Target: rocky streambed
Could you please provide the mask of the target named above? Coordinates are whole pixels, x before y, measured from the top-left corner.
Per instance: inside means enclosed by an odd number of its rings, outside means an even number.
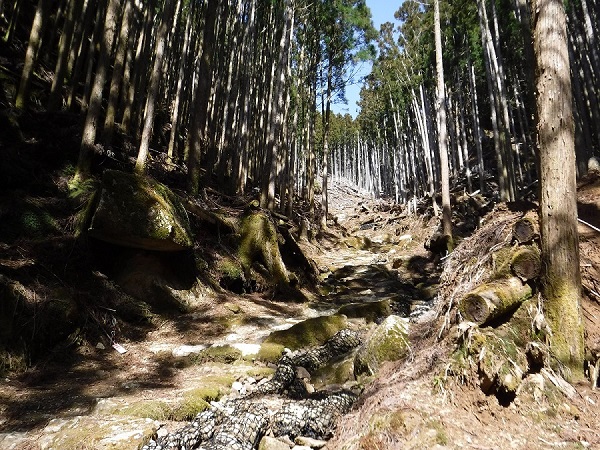
[[[410,347],[407,338],[409,323],[426,312],[433,296],[430,286],[436,279],[428,274],[425,260],[398,257],[394,252],[378,253],[372,250],[347,247],[323,260],[322,296],[306,305],[275,302],[252,296],[229,298],[206,298],[205,305],[171,320],[164,320],[139,341],[124,338],[117,343],[127,352],[121,353],[99,342],[94,348],[82,346],[75,361],[51,361],[21,379],[5,381],[0,423],[0,449],[113,449],[170,448],[239,449],[320,448],[333,433],[337,418],[349,410],[382,362],[403,357]]]

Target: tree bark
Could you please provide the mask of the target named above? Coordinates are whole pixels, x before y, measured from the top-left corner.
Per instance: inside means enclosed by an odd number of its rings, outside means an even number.
[[[80,19],[84,4],[84,0],[73,0],[70,5],[68,14],[60,41],[60,45],[58,57],[56,64],[54,77],[50,92],[48,103],[48,111],[55,111],[61,106],[62,100],[62,91],[65,75],[67,73],[68,59],[72,41],[75,21]]]
[[[120,6],[120,0],[109,0],[104,23],[104,32],[100,38],[100,53],[93,85],[88,110],[86,115],[80,151],[74,180],[82,180],[88,177],[90,172],[98,127],[102,110],[103,91],[108,70],[110,53],[115,35],[116,23]]]
[[[145,172],[145,168],[148,155],[155,115],[155,108],[159,93],[160,81],[168,31],[170,23],[173,17],[175,2],[174,0],[166,0],[164,6],[161,23],[158,30],[154,54],[155,58],[153,67],[145,110],[144,126],[142,133],[141,141],[135,166],[134,172],[141,175]]]
[[[118,46],[116,53],[110,86],[107,110],[102,137],[103,144],[107,146],[111,145],[115,128],[115,124],[120,90],[124,72],[124,67],[129,37],[130,31],[130,25],[133,9],[132,4],[133,0],[125,0],[125,4],[120,27]]]
[[[436,60],[437,84],[437,103],[438,145],[441,169],[442,214],[442,225],[443,233],[446,239],[447,251],[450,252],[453,250],[452,227],[449,180],[448,153],[446,117],[446,101],[442,53],[439,0],[434,0],[434,6],[435,38]]]
[[[39,0],[37,6],[29,38],[28,48],[26,52],[25,61],[18,91],[15,101],[15,107],[20,110],[25,109],[29,100],[29,93],[34,69],[37,59],[38,52],[41,45],[45,25],[48,19],[49,10],[52,0]]]
[[[577,224],[574,130],[571,82],[566,30],[566,18],[562,0],[535,0],[531,11],[535,11],[534,48],[536,59],[536,74],[540,176],[540,221],[542,264],[542,293],[545,299],[544,311],[552,332],[550,339],[550,348],[555,357],[572,371],[574,379],[582,377],[584,350],[582,316],[580,303],[581,285]]]
[[[188,159],[188,190],[193,195],[197,195],[199,190],[200,172],[200,162],[202,151],[202,145],[206,140],[206,135],[205,130],[207,122],[207,117],[212,77],[212,63],[215,44],[215,27],[219,2],[218,0],[208,0],[205,18],[202,55],[200,61],[200,67],[198,91],[196,95],[196,103],[194,113],[194,119],[191,124],[190,139]]]

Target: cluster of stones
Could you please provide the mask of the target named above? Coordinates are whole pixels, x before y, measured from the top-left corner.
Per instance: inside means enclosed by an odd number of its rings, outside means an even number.
[[[274,437],[287,437],[293,439],[298,436],[305,436],[317,439],[329,439],[332,435],[337,418],[348,412],[357,398],[356,394],[346,390],[330,393],[309,393],[303,380],[298,376],[300,366],[311,373],[323,366],[333,358],[343,355],[361,343],[358,333],[350,330],[341,330],[322,346],[282,356],[277,366],[276,372],[270,380],[257,386],[249,395],[223,402],[213,403],[210,409],[204,411],[196,416],[193,421],[177,431],[161,437],[144,446],[142,450],[187,450],[191,449],[208,450],[251,450],[256,449],[262,437],[268,433]],[[267,396],[282,395],[288,398],[275,412],[268,405]]]

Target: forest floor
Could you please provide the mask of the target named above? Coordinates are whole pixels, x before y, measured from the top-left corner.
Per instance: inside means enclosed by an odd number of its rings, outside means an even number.
[[[316,245],[306,245],[306,252],[314,259],[323,275],[323,296],[306,303],[278,302],[260,295],[212,295],[208,293],[193,312],[160,319],[147,326],[116,333],[116,342],[127,351],[123,354],[102,342],[74,342],[74,351],[52,353],[22,375],[2,379],[0,395],[0,448],[20,450],[55,448],[101,449],[116,448],[135,448],[152,433],[176,430],[183,423],[166,419],[165,408],[180,404],[198,387],[225,379],[241,381],[269,376],[269,365],[241,357],[234,364],[213,362],[199,365],[193,358],[195,349],[222,344],[229,344],[250,354],[271,330],[285,328],[301,320],[333,312],[337,306],[361,298],[373,300],[404,296],[412,298],[411,353],[406,360],[385,364],[376,378],[368,384],[355,409],[341,420],[335,437],[327,445],[327,449],[505,449],[600,448],[600,395],[589,382],[577,384],[575,396],[553,399],[522,395],[503,407],[495,396],[486,396],[475,383],[451,381],[444,375],[449,358],[457,343],[451,334],[440,340],[441,319],[435,293],[446,259],[433,256],[422,246],[435,230],[438,221],[406,216],[387,202],[369,199],[348,186],[336,185],[330,193],[331,211],[337,223]],[[600,233],[581,224],[581,265],[587,289],[584,305],[589,345],[596,352],[600,347],[600,305],[598,277],[600,270]],[[600,182],[596,181],[580,188],[580,216],[596,227],[600,225]],[[496,208],[494,219],[511,212]],[[98,433],[99,423],[107,425]]]

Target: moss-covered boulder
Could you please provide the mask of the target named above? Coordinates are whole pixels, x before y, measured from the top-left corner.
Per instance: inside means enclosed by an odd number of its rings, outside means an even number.
[[[390,315],[375,329],[365,342],[358,350],[355,356],[354,365],[354,372],[355,376],[366,375],[374,375],[378,370],[381,364],[386,361],[396,361],[406,357],[410,349],[408,337],[409,325],[408,319],[394,315]]]
[[[264,342],[268,343],[278,344],[293,350],[321,345],[339,331],[347,327],[347,317],[343,315],[337,314],[335,315],[312,318],[300,322],[285,330],[278,330],[271,333]]]
[[[98,204],[93,214],[87,232],[92,236],[98,239],[124,246],[149,250],[168,251],[180,251],[191,247],[193,243],[187,213],[173,192],[166,186],[148,177],[144,177],[113,170],[106,170],[103,175],[102,185],[98,200]]]
[[[344,305],[338,310],[338,314],[346,315],[349,318],[363,318],[368,322],[375,322],[392,314],[392,310],[390,304],[390,299],[380,301],[364,303],[353,303]]]

